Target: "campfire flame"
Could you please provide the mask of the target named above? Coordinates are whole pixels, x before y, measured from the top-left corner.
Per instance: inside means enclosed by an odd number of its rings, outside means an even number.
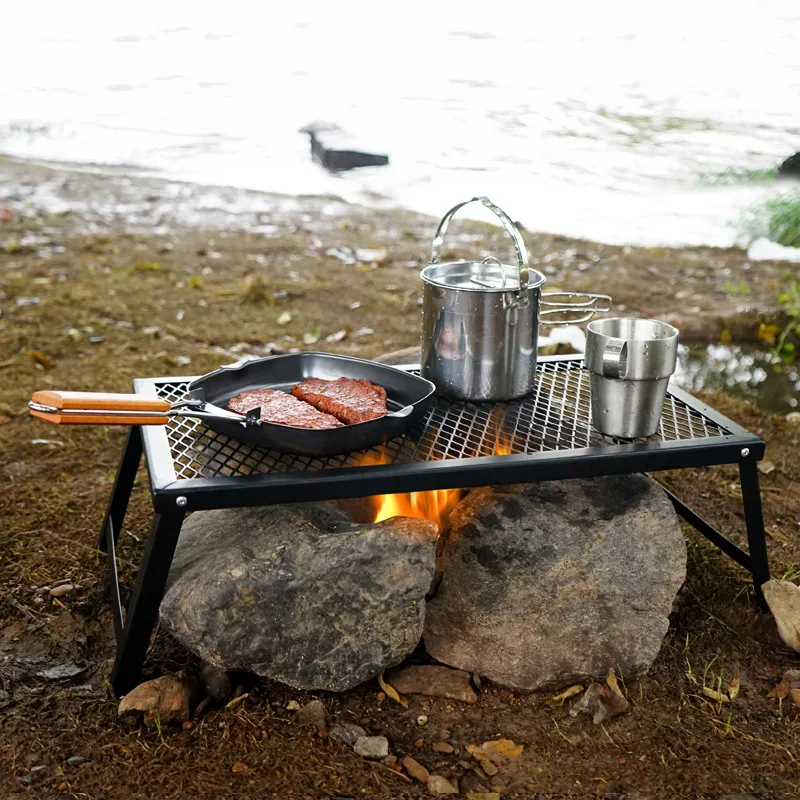
[[[429,491],[376,495],[366,499],[374,511],[373,522],[378,522],[400,516],[431,520],[437,523],[440,532],[444,530],[447,519],[455,506],[466,494],[465,489],[446,489]],[[510,437],[503,431],[500,419],[491,419],[490,424],[495,430],[495,441],[492,455],[499,456],[512,454]],[[384,447],[377,456],[373,451],[365,453],[357,466],[368,466],[392,463]]]

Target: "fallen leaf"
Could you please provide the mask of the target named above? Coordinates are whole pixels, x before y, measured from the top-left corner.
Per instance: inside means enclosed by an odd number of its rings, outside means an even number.
[[[731,332],[728,328],[724,328],[720,335],[720,343],[724,345],[729,345],[732,340],[732,336]]]
[[[283,326],[288,324],[292,319],[292,314],[288,311],[283,311],[278,317],[276,321],[277,324]]]
[[[157,271],[160,267],[158,262],[141,261],[136,263],[135,268],[140,271]]]
[[[51,369],[53,365],[53,361],[51,357],[38,350],[28,350],[28,355],[38,364],[47,369]]]
[[[768,693],[767,698],[775,698],[782,700],[788,696],[790,689],[790,682],[784,678],[775,688]]]
[[[761,323],[759,327],[757,335],[760,340],[770,347],[775,347],[777,335],[781,332],[781,328],[775,325]]]
[[[386,683],[383,677],[383,673],[378,675],[378,681],[381,688],[388,696],[401,705],[406,708],[408,708],[408,702],[405,698],[401,697],[391,684]]]
[[[619,697],[627,701],[620,689],[615,673],[613,668],[611,668],[608,673],[605,680],[610,689]]]
[[[796,689],[792,688],[789,693],[792,700],[796,708],[800,708],[800,689]]]
[[[497,763],[517,758],[522,753],[524,746],[506,738],[487,741],[480,745],[468,745],[467,749],[477,760],[482,761],[486,760]]]
[[[86,671],[87,667],[80,667],[71,663],[64,663],[36,673],[37,676],[42,678],[47,681],[53,681],[66,679],[75,677]]]
[[[245,699],[249,697],[249,693],[244,693],[236,697],[231,700],[226,704],[225,709],[230,709],[235,707],[242,703]]]
[[[584,687],[581,685],[574,685],[557,695],[549,698],[545,701],[552,707],[559,707],[563,705],[566,700],[584,691]]]
[[[703,686],[703,694],[708,697],[719,703],[724,704],[730,703],[730,699],[727,695],[712,688],[713,687]]]
[[[594,683],[590,685],[578,702],[574,704],[570,711],[570,716],[576,716],[580,713],[593,713],[593,723],[597,725],[617,715],[625,712],[630,708],[630,704],[619,688],[616,677],[612,668],[606,677],[604,685]]]
[[[763,474],[767,475],[774,471],[776,467],[774,463],[765,459],[764,461],[758,462],[757,466],[759,471]]]

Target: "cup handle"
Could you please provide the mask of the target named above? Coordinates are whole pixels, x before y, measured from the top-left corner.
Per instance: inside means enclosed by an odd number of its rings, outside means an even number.
[[[607,344],[603,353],[603,360],[602,364],[604,377],[615,379],[625,379],[627,363],[627,341],[612,341]]]

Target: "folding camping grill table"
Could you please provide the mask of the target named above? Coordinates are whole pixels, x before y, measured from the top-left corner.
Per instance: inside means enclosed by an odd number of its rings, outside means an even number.
[[[757,464],[764,454],[765,442],[680,389],[670,387],[658,433],[646,440],[617,440],[602,436],[591,425],[588,376],[581,356],[553,356],[539,359],[536,391],[520,400],[501,403],[470,403],[439,398],[410,432],[370,451],[379,463],[363,467],[363,452],[319,459],[259,450],[210,431],[197,419],[174,417],[167,426],[131,427],[99,539],[99,548],[108,554],[117,650],[111,681],[118,696],[137,685],[157,618],[182,523],[189,511],[326,500],[392,493],[531,482],[729,464],[739,465],[749,552],[745,552],[667,491],[677,513],[733,560],[752,573],[757,602],[764,604],[760,588],[769,577]],[[143,449],[148,467],[154,515],[152,525],[127,608],[123,609],[115,551]],[[191,376],[134,380],[134,392],[174,401],[184,398]],[[499,440],[511,453],[493,456]]]

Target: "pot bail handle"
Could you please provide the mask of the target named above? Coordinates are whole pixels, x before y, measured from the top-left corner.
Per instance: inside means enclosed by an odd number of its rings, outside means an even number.
[[[513,240],[519,272],[519,292],[527,290],[529,278],[528,258],[525,243],[516,226],[509,216],[486,196],[478,196],[456,205],[447,212],[440,222],[433,241],[431,263],[436,264],[440,263],[441,251],[444,235],[453,216],[463,207],[474,202],[480,202],[500,219],[504,227]]]

